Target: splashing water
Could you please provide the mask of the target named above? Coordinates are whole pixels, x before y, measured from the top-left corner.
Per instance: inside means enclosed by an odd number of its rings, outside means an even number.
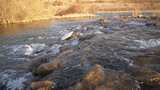
[[[26,73],[22,74],[22,75],[14,70],[5,70],[5,71],[0,73],[0,80],[1,86],[0,87],[2,87],[6,90],[24,90],[27,83],[31,81],[32,77],[32,74],[30,73]]]
[[[140,49],[146,49],[160,46],[160,39],[151,39],[147,40],[134,40],[134,41],[138,46]]]

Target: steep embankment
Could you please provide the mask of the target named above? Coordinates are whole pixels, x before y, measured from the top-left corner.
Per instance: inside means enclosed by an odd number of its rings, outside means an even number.
[[[78,16],[77,13],[93,13],[97,12],[114,11],[126,11],[131,10],[134,12],[136,12],[140,10],[159,10],[160,2],[159,0],[0,0],[0,24],[13,23],[23,22],[27,22],[37,20],[41,20],[55,18],[56,15],[56,18],[60,16],[65,17],[64,15],[70,15],[66,17],[72,16],[70,14],[76,13],[76,16]]]

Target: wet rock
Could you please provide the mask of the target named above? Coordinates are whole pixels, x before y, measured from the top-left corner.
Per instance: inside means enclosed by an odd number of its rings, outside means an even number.
[[[159,73],[148,68],[141,67],[135,66],[133,67],[131,67],[130,70],[127,71],[133,76],[134,76],[134,77],[137,81],[141,82],[142,86],[143,85],[154,87],[160,87],[160,73]]]
[[[46,75],[59,68],[62,67],[61,62],[57,60],[57,62],[46,63],[42,64],[37,68],[36,73],[36,74],[40,75],[44,76],[42,75]]]
[[[85,74],[85,69],[87,68],[81,67],[80,62],[80,57],[82,57],[78,55],[77,52],[73,52],[72,50],[67,50],[67,51],[60,53],[58,57],[57,57],[60,61],[63,66],[62,67],[57,69],[50,73],[45,76],[44,76],[43,80],[52,80],[54,81],[56,85],[55,86],[55,90],[61,90],[65,88],[67,88],[75,83],[81,79],[83,75],[84,72]]]
[[[48,63],[53,57],[51,57],[47,55],[41,55],[43,56],[38,56],[35,58],[34,58],[31,60],[29,70],[35,75],[38,73],[36,72],[38,67],[42,64],[44,63]]]
[[[101,30],[103,33],[112,33],[113,32],[112,28],[105,28]]]
[[[64,35],[61,39],[62,40],[74,39],[78,39],[81,33],[80,32],[72,31]]]
[[[100,18],[98,21],[100,25],[104,27],[105,29],[107,27],[108,21],[106,18]]]
[[[134,61],[134,64],[145,67],[149,68],[158,72],[160,72],[160,60],[159,62],[160,59],[159,52],[155,53],[150,54],[152,53],[148,54],[142,55],[136,57]]]
[[[160,22],[157,21],[156,26],[160,28]]]
[[[72,36],[74,32],[72,31],[64,35],[61,39],[62,40],[66,40],[72,37]]]
[[[45,80],[47,81],[38,81],[32,82],[31,86],[32,90],[51,90],[54,86],[54,85],[53,81],[49,81]]]
[[[77,83],[75,86],[69,88],[68,90],[140,90],[140,88],[138,82],[134,81],[134,79],[130,76],[122,72],[118,72],[110,70],[105,70],[102,66],[98,65],[96,65],[92,67],[87,73],[84,77],[82,81]]]
[[[91,33],[89,34],[85,34],[80,36],[79,39],[81,41],[82,41],[93,38],[93,37],[96,35]]]
[[[152,22],[148,22],[147,21],[146,26],[151,27],[156,26],[156,23]]]
[[[36,68],[34,69],[36,70],[33,70],[36,75],[38,75],[43,76],[48,74],[59,68],[62,68],[63,66],[67,61],[65,57],[67,57],[67,54],[69,54],[73,52],[73,50],[68,50],[64,51],[56,57],[57,58],[52,59],[52,61],[45,63],[43,63]],[[33,63],[32,65],[34,65]]]
[[[104,68],[103,67],[99,65],[96,65],[89,71],[88,72],[84,78],[84,82],[85,81],[92,85],[97,86],[102,83],[105,79],[105,75]]]
[[[86,71],[82,69],[79,65],[76,65],[74,66],[61,69],[59,69],[50,74],[43,78],[43,80],[53,80],[55,83],[55,88],[53,89],[57,90],[61,90],[66,89],[71,86],[80,81],[83,76],[85,72]]]

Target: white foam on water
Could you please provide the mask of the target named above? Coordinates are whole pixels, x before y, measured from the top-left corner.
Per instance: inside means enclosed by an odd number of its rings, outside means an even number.
[[[58,39],[58,37],[52,36],[50,37],[46,37],[46,39]]]
[[[34,37],[30,37],[30,38],[27,39],[29,40],[34,40]]]
[[[147,24],[145,23],[135,21],[131,21],[127,24],[130,25],[134,25],[141,26],[145,26]]]
[[[102,34],[104,33],[100,31],[96,31],[93,33],[98,34]]]
[[[137,41],[140,45],[140,48],[150,48],[160,46],[160,39],[151,39],[149,40],[135,40],[136,43]]]
[[[33,49],[30,45],[26,44],[27,45],[16,45],[12,47],[13,49],[13,50],[12,54],[21,55],[31,55],[33,53]]]
[[[135,40],[133,41],[137,44],[135,45],[138,45],[138,48],[143,49],[152,48],[160,46],[160,39],[150,39],[148,40]]]
[[[24,73],[23,75],[19,76],[19,74],[14,70],[5,70],[5,71],[0,73],[0,82],[1,86],[5,87],[5,90],[24,90],[26,86],[25,83],[28,83],[26,82],[31,81],[32,77],[32,74],[30,73]]]
[[[28,80],[24,77],[20,77],[22,78],[16,78],[18,79],[8,81],[6,86],[8,90],[23,90],[25,86],[23,83]]]
[[[49,48],[49,52],[53,54],[56,54],[60,53],[60,48],[63,46],[59,44],[55,44]]]
[[[46,38],[42,36],[38,36],[39,41],[40,40],[44,39]]]
[[[69,30],[63,29],[65,30],[60,30],[59,33],[60,35],[64,35],[70,32]]]
[[[71,42],[71,46],[77,46],[79,44],[79,40],[74,40]]]
[[[47,44],[41,43],[43,44],[39,43],[34,43],[29,45],[33,48],[33,52],[37,52],[45,49],[46,45]]]
[[[22,56],[20,55],[24,56],[22,55],[29,56],[33,54],[33,53],[38,52],[44,49],[45,49],[46,45],[42,43],[43,44],[39,43],[35,43],[31,44],[17,45],[11,46],[11,54],[13,55],[15,55]]]

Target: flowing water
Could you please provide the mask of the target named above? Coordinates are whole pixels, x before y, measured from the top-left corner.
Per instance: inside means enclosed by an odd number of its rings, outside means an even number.
[[[61,37],[71,31],[82,29],[80,28],[87,29],[85,33],[98,33],[96,34],[102,33],[102,32],[98,30],[104,28],[97,25],[94,25],[96,21],[96,19],[90,20],[91,19],[87,19],[83,20],[65,20],[49,21],[39,22],[28,24],[20,24],[5,26],[1,26],[0,29],[0,80],[1,88],[9,88],[6,90],[21,90],[25,87],[23,83],[27,83],[31,81],[32,79],[32,75],[27,69],[29,65],[30,60],[36,56],[45,55],[47,51],[54,55],[58,54],[60,52],[59,49],[63,45],[68,45],[73,46],[79,44],[78,40],[68,41],[70,42],[61,41]],[[155,32],[160,33],[159,28],[145,26],[146,22],[128,21],[127,23],[127,27],[123,26],[123,25],[120,20],[114,21],[116,19],[109,19],[110,24],[108,24],[108,28],[103,29],[108,31],[106,32],[112,33],[121,29],[127,30],[128,28],[131,29],[137,29],[137,30],[141,29],[145,32],[147,33],[152,32],[153,28],[154,30],[153,37],[151,36],[145,36],[145,38],[143,38],[143,34],[142,33],[142,37],[138,30],[137,33],[132,32],[132,36],[128,36],[129,38],[123,37],[127,39],[126,40],[130,38],[130,39],[134,39],[134,41],[128,43],[131,49],[145,49],[158,47],[157,48],[159,51],[160,42],[160,38],[158,34]],[[151,55],[148,55],[151,59],[149,59],[148,58],[146,63],[144,60],[145,56],[142,55],[140,59],[138,58],[142,62],[134,62],[142,65],[146,65],[148,63],[152,63],[152,60],[151,62],[152,57]],[[154,61],[152,65],[148,66],[155,68],[153,65],[157,62],[156,67],[156,70],[160,70],[157,67],[159,67],[159,61],[155,61]],[[118,15],[110,14],[96,14],[99,16],[105,16],[109,17],[112,16],[116,16]],[[93,26],[88,25],[89,30],[84,27],[82,27],[86,25],[91,23],[93,23]],[[134,33],[136,37],[139,34],[139,37],[134,38]],[[156,57],[159,58],[158,54]],[[129,15],[131,14],[127,14],[127,16]],[[6,87],[2,86],[5,85]],[[131,64],[133,64],[132,61]]]

